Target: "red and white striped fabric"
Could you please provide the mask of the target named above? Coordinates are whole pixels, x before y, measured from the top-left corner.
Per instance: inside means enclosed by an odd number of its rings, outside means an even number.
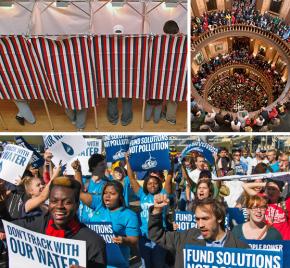
[[[8,36],[0,38],[0,99],[39,99],[50,98],[48,81],[45,78],[42,68],[36,68],[40,65],[37,59],[31,51],[29,42],[23,36]]]
[[[103,35],[93,37],[92,47],[93,57],[96,74],[96,82],[97,84],[98,96],[102,98],[112,98],[117,97],[128,98],[145,99],[147,87],[148,67],[149,37],[145,36],[141,37],[127,36],[129,37],[121,36],[107,36]]]
[[[147,98],[152,99],[158,99],[176,101],[181,101],[186,100],[187,94],[187,37],[185,36],[162,35],[153,37],[152,43],[150,45],[150,67],[149,88]]]
[[[35,38],[31,39],[33,49],[40,60],[45,69],[52,91],[51,93],[53,101],[69,109],[81,109],[96,106],[97,95],[95,78],[90,49],[90,38],[84,37],[74,37],[57,41],[44,38]]]

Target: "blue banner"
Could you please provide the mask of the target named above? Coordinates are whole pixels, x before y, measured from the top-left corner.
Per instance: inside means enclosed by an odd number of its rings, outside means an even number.
[[[223,248],[205,247],[201,247],[186,245],[184,251],[184,267],[189,268],[275,268],[283,268],[283,252],[279,251],[272,251],[269,255],[269,251],[263,250],[257,250],[234,248]]]
[[[106,243],[107,263],[108,266],[122,267],[127,266],[127,262],[124,258],[119,246],[118,245],[113,243],[112,239],[114,236],[112,225],[110,222],[100,222],[96,223],[85,223],[90,229],[94,231],[101,236],[102,236]]]
[[[243,209],[237,208],[227,208],[227,212],[229,216],[229,221],[234,225],[245,223],[247,220],[247,213],[246,208],[241,208]]]
[[[125,153],[128,151],[129,147],[129,143],[130,141],[129,136],[121,135],[110,135],[104,137],[104,145],[106,153],[106,158],[107,162],[114,162],[120,160],[124,160],[125,158]]]
[[[196,141],[189,145],[181,152],[180,161],[189,153],[193,151],[195,151],[203,155],[205,158],[210,164],[210,165],[214,165],[214,159],[213,154],[218,152],[218,150],[214,147],[211,145],[200,141]]]
[[[286,240],[279,240],[281,241],[275,240],[245,240],[249,245],[252,249],[259,250],[263,250],[272,251],[282,251],[283,253],[283,260],[284,268],[288,268],[290,263],[290,241]],[[288,263],[288,267],[287,265]]]
[[[31,164],[33,168],[38,168],[44,165],[44,158],[35,150],[34,149],[30,144],[26,142],[24,138],[21,136],[16,136],[15,139],[16,144],[24,148],[26,148],[33,152],[33,154],[31,160]]]
[[[178,211],[176,212],[175,213],[175,220],[174,222],[179,225],[178,226],[177,231],[183,231],[187,230],[191,228],[197,228],[197,224],[195,218],[195,214],[191,212],[183,211]],[[229,215],[227,214],[226,213],[225,224],[225,228],[228,228],[229,219]]]
[[[161,135],[157,136],[139,136],[132,139],[131,138],[129,150],[130,154],[130,162],[131,166],[134,171],[138,171],[161,170],[170,170],[169,147],[169,141],[167,136]]]

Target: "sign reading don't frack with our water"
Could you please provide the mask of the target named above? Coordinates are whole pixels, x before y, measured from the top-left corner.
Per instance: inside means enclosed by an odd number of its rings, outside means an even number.
[[[130,158],[129,159],[131,166],[134,171],[138,171],[161,170],[167,170],[170,168],[169,149],[169,143],[168,136],[162,135],[156,136],[141,136],[131,139],[129,147]]]

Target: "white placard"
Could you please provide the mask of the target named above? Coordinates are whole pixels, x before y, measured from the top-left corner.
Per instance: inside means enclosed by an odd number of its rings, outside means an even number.
[[[67,164],[74,158],[78,156],[81,152],[85,150],[87,146],[86,140],[81,136],[73,136],[53,135],[43,136],[45,147],[51,151],[53,155],[52,160],[55,166],[58,166],[60,161],[62,161],[62,165]]]
[[[34,232],[26,229],[19,226],[3,220],[9,256],[9,267],[17,268],[32,267],[38,268],[57,267],[69,267],[74,264],[78,265],[82,267],[86,267],[86,242],[84,241],[74,240],[49,236]]]
[[[84,176],[91,175],[91,174],[89,171],[88,161],[91,155],[96,154],[101,154],[102,150],[102,141],[101,139],[89,138],[90,139],[85,139],[87,144],[86,149],[80,153],[77,157],[73,158],[67,165],[66,170],[66,174],[69,175],[74,175],[74,172],[71,166],[71,163],[77,159],[80,161],[82,171],[82,175],[86,175]]]
[[[0,162],[0,178],[5,180],[11,183],[15,184],[18,179],[22,177],[25,170],[33,154],[33,152],[23,147],[11,144],[9,144],[4,147],[4,150],[1,155]]]

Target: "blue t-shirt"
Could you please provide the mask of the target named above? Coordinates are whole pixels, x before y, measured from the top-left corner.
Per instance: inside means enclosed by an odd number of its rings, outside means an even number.
[[[88,222],[88,221],[92,222],[93,220],[97,220],[99,216],[99,213],[97,213],[92,209],[81,202],[80,203],[80,204],[78,212],[79,220],[82,222]],[[92,177],[89,182],[88,188],[88,193],[93,194],[93,200],[95,195],[101,199],[102,193],[104,185],[108,182],[108,179],[106,178],[100,180],[96,182],[92,180]]]
[[[141,225],[140,230],[141,228],[141,233],[147,237],[148,237],[148,229],[149,213],[149,209],[154,203],[154,195],[150,194],[151,193],[145,194],[142,187],[141,186],[137,194],[140,200],[140,203],[142,211],[140,213]],[[165,214],[166,210],[164,207],[163,212],[163,224],[165,227],[165,219],[166,215]],[[160,193],[162,194],[166,194],[168,195],[166,191],[163,188]]]
[[[125,202],[126,207],[129,207],[131,201],[135,201],[138,200],[138,199],[133,190],[131,186],[129,177],[127,175],[123,180],[123,190],[124,190],[123,194]],[[111,175],[110,178],[111,179],[113,180],[113,178]]]
[[[272,170],[272,171],[269,169],[267,169],[267,173],[274,172],[279,172],[280,171],[279,162],[278,161],[273,164],[270,164],[270,166]]]
[[[93,209],[97,209],[96,213],[97,212],[99,216],[91,219],[87,222],[108,222],[112,223],[113,231],[115,236],[139,236],[139,224],[138,219],[136,213],[131,210],[127,208],[122,207],[114,211],[108,209],[103,206],[99,206],[99,202],[96,197],[91,205]],[[127,263],[125,267],[129,267],[130,247],[123,245],[119,245],[122,254]],[[114,267],[112,266],[106,266],[109,267]]]

